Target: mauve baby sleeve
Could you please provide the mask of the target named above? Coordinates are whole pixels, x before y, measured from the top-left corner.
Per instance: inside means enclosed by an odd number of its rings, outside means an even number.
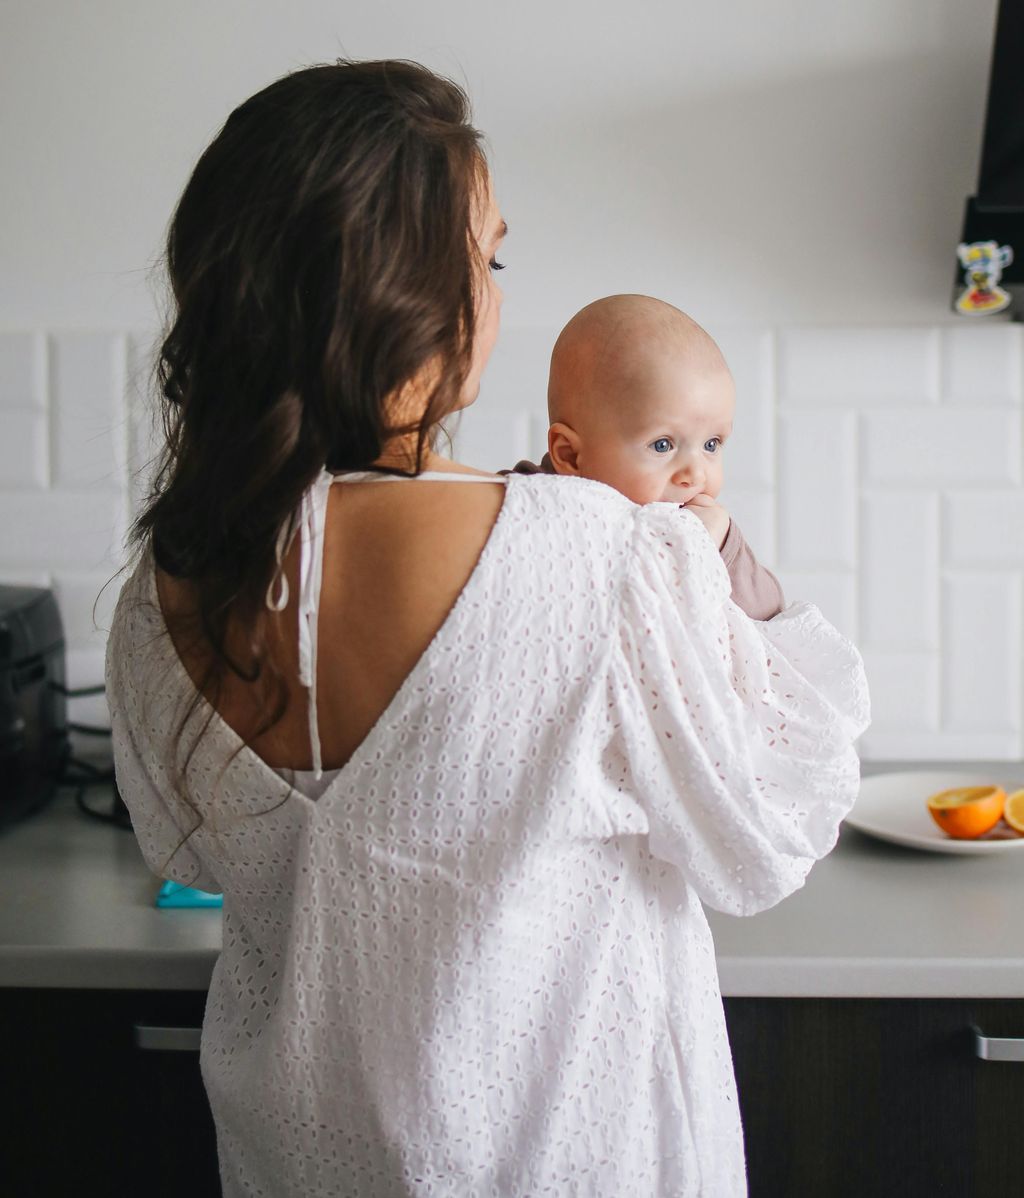
[[[734,603],[752,619],[767,620],[778,614],[785,605],[782,589],[776,577],[766,568],[758,563],[734,519],[730,525],[720,551],[732,584],[731,597]]]

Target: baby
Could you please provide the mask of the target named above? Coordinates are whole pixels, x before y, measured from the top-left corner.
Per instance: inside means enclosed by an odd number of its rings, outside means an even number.
[[[732,581],[732,600],[752,618],[766,621],[783,609],[784,597],[777,578],[756,560],[727,511],[716,502],[723,480],[723,447],[732,431],[735,400],[734,383],[722,354],[710,336],[688,316],[663,301],[640,295],[617,295],[594,301],[574,316],[559,335],[551,357],[548,394],[549,421],[548,448],[539,466],[522,460],[509,472],[576,474],[608,484],[639,505],[655,501],[675,501],[698,515],[719,548]]]

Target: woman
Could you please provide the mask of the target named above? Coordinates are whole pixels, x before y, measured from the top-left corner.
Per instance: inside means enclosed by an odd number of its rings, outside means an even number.
[[[118,603],[107,655],[118,777],[146,860],[161,875],[224,894],[223,939],[204,1018],[201,1064],[216,1124],[224,1194],[393,1198],[397,1195],[744,1195],[742,1136],[712,944],[701,902],[738,915],[761,910],[801,885],[814,860],[828,852],[858,787],[854,740],[868,723],[861,659],[811,605],[792,605],[769,624],[753,623],[729,601],[729,578],[700,521],[668,503],[638,507],[600,483],[565,476],[492,476],[438,456],[440,419],[474,401],[497,330],[501,297],[492,277],[504,228],[463,95],[454,85],[411,63],[326,65],[290,74],[240,106],[202,157],[171,223],[168,259],[177,312],[161,356],[169,445],[151,499],[134,528],[139,559]]]

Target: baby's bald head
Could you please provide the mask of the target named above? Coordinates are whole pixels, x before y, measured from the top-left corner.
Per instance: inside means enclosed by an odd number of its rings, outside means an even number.
[[[595,301],[577,313],[562,331],[552,353],[549,377],[549,458],[556,473],[581,475],[608,484],[639,504],[659,499],[687,502],[699,492],[714,499],[722,485],[722,446],[732,430],[735,395],[731,374],[715,342],[695,321],[668,303],[642,295],[615,295]]]
[[[714,340],[690,317],[666,302],[643,295],[625,294],[606,297],[587,305],[570,320],[557,339],[551,358],[548,393],[549,422],[564,422],[584,435],[589,426],[600,427],[624,413],[622,408],[642,404],[660,373],[668,366],[704,374],[728,369]]]

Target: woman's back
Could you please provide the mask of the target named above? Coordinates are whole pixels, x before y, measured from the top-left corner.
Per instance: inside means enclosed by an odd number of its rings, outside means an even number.
[[[323,578],[319,596],[317,698],[323,765],[328,770],[343,766],[368,734],[442,624],[468,580],[497,519],[504,497],[505,479],[455,465],[461,480],[389,478],[347,482],[343,475],[328,493],[323,543]],[[253,750],[273,767],[308,771],[312,766],[306,689],[298,683],[298,615],[300,542],[297,537],[283,564],[290,601],[276,616],[278,630],[274,663],[288,687],[288,706],[281,721],[251,741]],[[235,675],[228,676],[216,706],[222,718],[246,740],[265,718],[265,711],[253,706],[251,689]],[[169,622],[191,613],[189,586],[159,571],[158,582],[162,608]],[[177,636],[175,644],[194,682],[202,678],[205,660],[202,648]],[[234,638],[240,648],[245,636]]]

